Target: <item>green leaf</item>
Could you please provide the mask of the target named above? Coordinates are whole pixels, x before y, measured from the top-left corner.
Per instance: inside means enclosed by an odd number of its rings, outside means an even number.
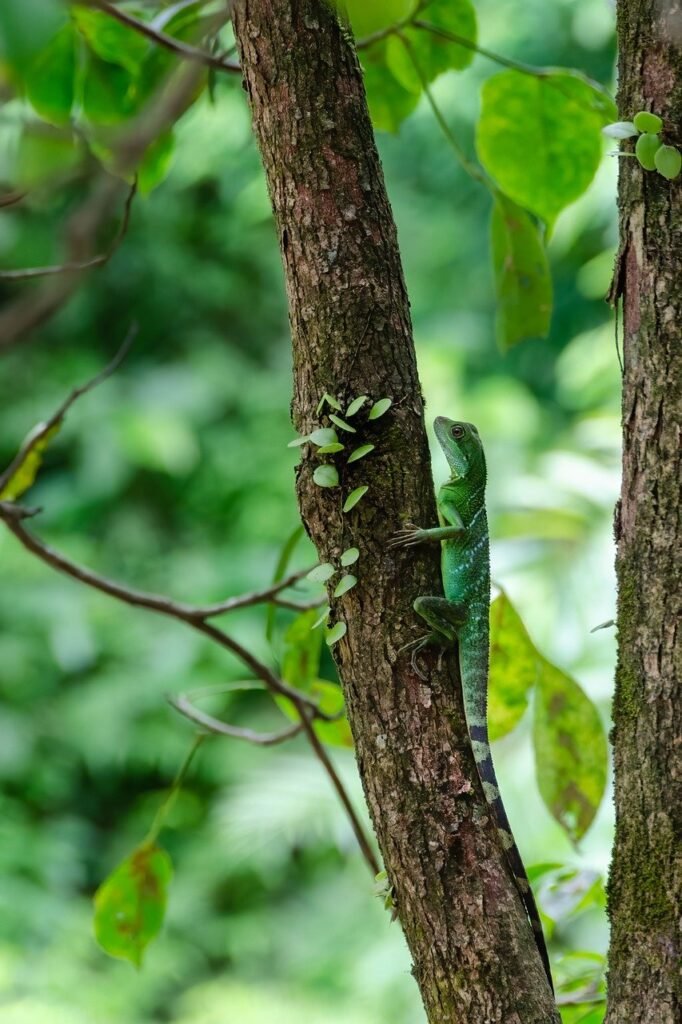
[[[315,444],[319,446],[326,446],[338,442],[338,436],[336,432],[333,428],[320,428],[313,431],[309,436],[310,440]]]
[[[541,657],[534,706],[533,737],[538,785],[545,804],[573,841],[577,842],[591,825],[604,793],[607,771],[607,743],[603,725],[597,710],[574,679]]]
[[[342,554],[340,559],[340,563],[344,568],[357,562],[360,553],[358,547],[352,547],[345,550]]]
[[[353,588],[357,583],[357,578],[351,574],[346,574],[341,579],[333,592],[333,596],[337,598],[342,596]]]
[[[398,36],[388,37],[386,58],[389,69],[404,88],[417,93],[422,92],[422,81],[415,68],[415,61],[428,83],[447,70],[462,70],[470,65],[475,54],[473,48],[465,47],[448,40],[442,36],[421,28],[406,27],[401,33],[409,43],[409,49]],[[470,0],[432,0],[419,10],[419,20],[475,43],[477,38],[476,14]]]
[[[347,422],[338,416],[334,414],[329,414],[330,420],[338,427],[343,430],[347,432],[356,433],[356,428],[347,423]]]
[[[509,734],[519,723],[529,703],[530,693],[538,677],[540,656],[532,642],[518,613],[506,594],[502,592],[490,605],[490,658],[488,720],[491,741]]]
[[[30,190],[44,184],[54,184],[69,176],[83,159],[83,150],[78,140],[68,132],[55,129],[45,123],[25,124],[20,138],[16,156],[15,183],[19,186]]]
[[[342,411],[342,407],[338,400],[333,396],[325,392],[320,400],[316,409],[316,413],[318,416],[324,407],[325,403],[338,411]]]
[[[656,152],[654,157],[655,167],[662,176],[669,180],[673,180],[678,177],[682,168],[682,156],[676,147],[668,145],[662,145]]]
[[[72,16],[78,30],[87,41],[90,49],[102,60],[122,67],[133,76],[137,75],[151,47],[149,41],[137,31],[115,20],[105,12],[88,7],[74,6],[72,10]]]
[[[61,29],[45,49],[36,55],[25,74],[25,85],[28,100],[43,119],[54,125],[64,125],[69,123],[72,107],[74,102],[76,65],[73,27],[69,24]]]
[[[651,171],[656,169],[655,157],[662,144],[660,138],[655,134],[643,133],[637,140],[635,150],[636,156],[641,166],[645,169]]]
[[[137,110],[137,101],[132,78],[128,71],[117,65],[104,61],[92,52],[88,52],[85,64],[82,97],[83,114],[92,124],[105,126],[118,124],[128,119]]]
[[[137,178],[138,188],[141,194],[148,194],[166,178],[171,168],[175,149],[175,138],[172,131],[168,131],[157,137],[146,150],[142,159],[137,168]]]
[[[376,420],[384,415],[392,405],[392,399],[385,397],[374,403],[369,414],[369,420]]]
[[[335,466],[328,464],[324,464],[319,466],[314,470],[313,477],[314,482],[320,487],[329,488],[338,486],[339,482],[338,472]]]
[[[529,213],[498,191],[493,206],[491,224],[491,246],[495,279],[497,306],[496,325],[498,342],[503,351],[525,339],[535,337],[545,338],[549,331],[552,308],[552,284],[546,252],[538,225]]]
[[[661,131],[663,124],[662,120],[658,115],[645,111],[640,111],[635,116],[633,120],[635,129],[640,132],[656,134]]]
[[[314,629],[318,615],[318,609],[310,609],[297,616],[284,634],[281,673],[284,680],[290,685],[308,694],[313,681],[319,676],[322,638],[322,634]],[[294,708],[287,702],[293,717],[298,718]]]
[[[414,0],[366,0],[343,0],[339,4],[340,9],[347,15],[357,38],[361,38],[387,27],[398,23],[409,16],[414,6]]]
[[[394,133],[398,131],[401,123],[417,107],[419,100],[419,93],[405,89],[398,81],[387,66],[386,59],[387,47],[385,39],[363,51],[361,55],[364,77],[365,89],[372,122],[376,129]]]
[[[170,858],[164,850],[154,844],[143,844],[119,865],[97,890],[94,897],[94,925],[96,941],[111,956],[128,960],[139,967],[145,950],[161,929],[166,909],[168,885],[172,876],[172,866]]]
[[[306,579],[315,582],[326,582],[334,574],[336,570],[333,564],[326,562],[314,567],[306,576]]]
[[[293,448],[301,446],[310,440],[309,434],[304,436],[300,436],[289,442],[286,447]]]
[[[28,448],[24,457],[0,492],[0,500],[15,500],[31,487],[35,480],[43,460],[43,455],[51,440],[59,431],[61,427],[61,422],[57,422],[34,444],[29,447],[31,434],[23,443]],[[41,424],[36,430],[43,429]]]
[[[349,464],[359,460],[375,449],[375,445],[371,444],[366,444],[357,448],[352,452],[347,460]]]
[[[64,24],[67,18],[65,7],[61,0],[1,0],[0,5],[0,56],[20,71],[49,44],[51,40]]]
[[[355,398],[349,405],[346,411],[346,416],[351,417],[356,414],[368,399],[368,395],[362,395]]]
[[[283,579],[283,578],[295,549],[304,532],[303,524],[299,524],[292,532],[283,543],[272,580],[274,584]],[[271,644],[274,631],[277,609],[274,604],[268,604],[266,620],[266,641]]]
[[[636,136],[638,133],[634,123],[630,121],[620,121],[608,124],[602,128],[602,134],[607,137],[621,140]]]
[[[343,714],[344,704],[343,691],[339,685],[326,680],[318,679],[311,685],[310,694],[317,702],[323,712],[329,715],[340,715],[335,721],[315,721],[315,731],[322,742],[328,745],[352,749],[354,745],[350,728],[347,717]]]
[[[356,506],[368,490],[368,485],[363,485],[352,490],[346,499],[343,508],[343,512],[346,513]]]
[[[335,454],[343,450],[344,450],[344,445],[338,442],[334,443],[331,443],[318,448],[317,455],[325,454]]]
[[[325,636],[325,642],[329,648],[336,643],[346,634],[347,630],[346,622],[339,622],[326,631]]]
[[[589,81],[570,71],[548,69],[542,76],[527,75],[515,70],[504,71],[486,80],[482,90],[482,108],[477,130],[476,144],[480,161],[506,195],[551,225],[561,210],[576,199],[587,189],[600,163],[602,150],[601,129],[608,103],[603,94]]]

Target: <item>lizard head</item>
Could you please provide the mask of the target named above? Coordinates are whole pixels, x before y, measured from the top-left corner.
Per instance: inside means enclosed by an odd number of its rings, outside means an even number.
[[[473,475],[478,476],[482,473],[485,479],[485,461],[482,443],[476,427],[470,423],[452,420],[445,417],[436,417],[434,424],[435,433],[452,471],[453,478],[458,479]]]

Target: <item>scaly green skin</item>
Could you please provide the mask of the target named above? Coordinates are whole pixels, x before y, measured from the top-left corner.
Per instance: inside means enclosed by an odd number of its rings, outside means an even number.
[[[485,502],[486,470],[484,451],[475,425],[439,417],[435,421],[435,431],[451,470],[451,477],[440,489],[437,498],[440,526],[432,529],[407,528],[396,535],[393,546],[410,546],[421,543],[437,542],[442,544],[442,574],[445,597],[418,597],[414,603],[415,610],[429,625],[433,632],[421,641],[415,653],[422,645],[435,642],[442,646],[457,642],[465,712],[472,750],[485,795],[493,814],[500,840],[515,883],[533,929],[536,943],[551,986],[552,982],[546,945],[536,904],[500,795],[491,755],[487,721],[487,701],[489,658],[489,614],[490,592],[489,539]]]

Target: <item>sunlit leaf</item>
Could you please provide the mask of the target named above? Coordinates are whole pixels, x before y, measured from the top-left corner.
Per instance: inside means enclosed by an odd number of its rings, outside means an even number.
[[[529,703],[530,693],[538,677],[540,656],[531,641],[521,619],[506,593],[502,592],[490,605],[490,664],[488,704],[488,721],[491,740],[498,739],[512,731],[521,719]]]
[[[548,70],[542,76],[524,74],[515,70],[504,71],[489,78],[483,85],[481,115],[478,123],[476,143],[481,162],[503,192],[523,207],[552,224],[561,210],[576,199],[587,189],[600,163],[602,151],[601,129],[610,112],[605,95],[578,74],[559,69]]]
[[[82,95],[82,106],[85,117],[96,125],[108,126],[118,124],[126,120],[136,111],[137,101],[132,78],[129,72],[122,67],[103,60],[93,52],[88,52],[85,61]]]
[[[45,184],[53,184],[69,176],[80,163],[83,158],[83,149],[78,139],[65,129],[59,130],[43,123],[25,124],[20,138],[16,156],[15,183],[23,188],[32,189]]]
[[[0,492],[0,500],[15,500],[31,487],[35,480],[43,460],[43,455],[51,440],[59,431],[61,427],[61,422],[57,422],[34,444],[30,445],[30,434],[24,443],[27,448],[26,454]],[[41,424],[36,430],[43,429]]]
[[[322,445],[317,452],[318,455],[325,454],[335,454],[343,450],[344,450],[344,445],[338,442]]]
[[[311,624],[311,629],[315,629],[328,619],[331,609],[329,605],[325,605],[320,612],[319,617]]]
[[[336,487],[339,483],[339,478],[337,468],[330,464],[324,464],[319,466],[314,470],[313,477],[314,482],[320,487],[329,488]]]
[[[322,634],[314,628],[318,614],[318,609],[310,609],[297,616],[287,629],[284,635],[281,673],[284,680],[292,686],[307,693],[312,683],[319,675]]]
[[[348,459],[349,464],[359,460],[374,450],[375,446],[372,444],[366,444],[355,449],[350,455]]]
[[[309,435],[300,436],[287,443],[289,444],[286,447],[293,448],[301,446],[310,440]]]
[[[607,137],[621,140],[633,137],[637,135],[638,131],[633,122],[629,121],[619,121],[607,125],[602,128],[602,134]]]
[[[367,485],[362,485],[350,492],[343,506],[343,512],[347,513],[355,507],[369,489]]]
[[[324,407],[325,403],[338,411],[342,411],[342,407],[338,399],[328,393],[325,392],[319,402],[316,409],[316,415],[320,413]]]
[[[413,0],[365,0],[338,0],[338,5],[341,11],[347,15],[357,38],[369,35],[379,30],[398,23],[411,14],[415,5]]]
[[[491,244],[496,290],[497,311],[496,322],[498,342],[501,348],[506,349],[527,338],[546,337],[549,331],[552,309],[552,282],[546,253],[538,224],[529,213],[498,191],[493,206],[491,224]]]
[[[166,909],[168,886],[172,876],[172,865],[168,853],[154,844],[143,844],[121,863],[96,891],[94,899],[94,926],[96,939],[102,948],[111,956],[131,961],[135,966],[140,966],[145,949],[161,929]]]
[[[541,657],[534,704],[533,737],[538,785],[545,804],[573,841],[578,841],[590,826],[602,799],[606,783],[607,769],[607,745],[605,731],[597,710],[574,679]]]
[[[310,694],[317,702],[323,712],[329,715],[337,715],[341,716],[332,722],[320,721],[315,722],[315,730],[320,739],[328,745],[349,748],[353,748],[353,741],[347,717],[343,713],[344,704],[343,691],[339,685],[326,680],[318,679],[311,685]]]

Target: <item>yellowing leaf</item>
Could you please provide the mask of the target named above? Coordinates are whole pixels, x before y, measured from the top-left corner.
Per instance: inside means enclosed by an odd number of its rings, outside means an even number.
[[[506,594],[502,592],[490,605],[490,662],[488,708],[488,726],[491,740],[499,739],[513,730],[519,722],[527,708],[531,691],[538,677],[538,661],[540,657],[529,636],[520,617]]]
[[[102,948],[111,956],[128,960],[140,967],[144,950],[161,929],[166,909],[168,885],[172,876],[172,866],[169,855],[157,845],[145,843],[140,846],[115,869],[96,891],[94,899],[95,914],[94,919],[95,937]]]
[[[11,476],[0,491],[0,500],[15,500],[31,487],[35,480],[42,463],[43,454],[52,439],[60,430],[61,422],[57,422],[34,444],[30,443],[30,434],[24,443],[27,452],[24,457],[14,470]],[[38,432],[44,428],[40,424],[33,433]]]
[[[533,737],[538,785],[545,804],[573,841],[578,841],[588,829],[603,797],[607,774],[607,743],[604,728],[598,711],[574,679],[541,657],[534,706]]]

